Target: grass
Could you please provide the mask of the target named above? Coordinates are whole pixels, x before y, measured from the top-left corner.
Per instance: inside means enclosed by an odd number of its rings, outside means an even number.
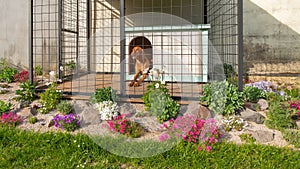
[[[251,144],[243,145],[238,146],[234,144],[221,143],[216,145],[211,153],[203,151],[199,152],[196,149],[196,145],[189,144],[181,142],[167,152],[155,156],[144,158],[128,158],[115,155],[106,151],[99,146],[87,135],[73,135],[65,133],[35,133],[12,128],[0,127],[0,168],[75,168],[79,167],[92,168],[156,168],[170,168],[174,169],[179,168],[286,168],[300,168],[300,160],[299,162],[300,151],[296,151],[288,149]]]

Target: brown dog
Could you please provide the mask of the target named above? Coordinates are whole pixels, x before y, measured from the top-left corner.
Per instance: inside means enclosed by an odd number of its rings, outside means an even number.
[[[134,79],[130,82],[129,86],[132,87],[132,86],[136,87],[140,85],[140,83],[144,81],[147,77],[150,69],[151,61],[149,57],[140,46],[135,46],[132,50],[132,51],[130,55],[131,58],[136,60],[135,67],[135,72]],[[142,77],[137,81],[137,79],[141,73]]]

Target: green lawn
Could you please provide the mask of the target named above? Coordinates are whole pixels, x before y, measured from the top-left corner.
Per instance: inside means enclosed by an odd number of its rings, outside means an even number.
[[[155,168],[159,169],[172,168],[172,169],[179,168],[245,168],[280,168],[284,169],[293,168],[293,169],[300,168],[300,151],[295,151],[282,148],[277,148],[269,146],[255,145],[243,145],[239,146],[232,144],[221,143],[214,146],[213,152],[209,153],[204,151],[198,152],[195,145],[184,143],[179,143],[169,151],[152,157],[144,158],[128,158],[115,155],[106,151],[96,144],[87,135],[72,135],[64,133],[40,133],[28,132],[12,128],[0,127],[0,168],[65,168],[107,168]]]

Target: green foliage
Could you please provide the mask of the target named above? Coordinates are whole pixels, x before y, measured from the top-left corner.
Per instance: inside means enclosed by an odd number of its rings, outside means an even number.
[[[96,103],[100,103],[104,101],[111,101],[115,102],[117,99],[117,94],[116,90],[112,89],[109,85],[109,87],[105,88],[106,87],[97,89],[96,90],[92,95],[90,98],[90,102],[94,104]]]
[[[114,137],[103,138],[99,138],[101,145],[112,144],[114,150],[118,149],[116,146],[120,147],[120,143],[125,142],[126,149],[122,150],[124,153],[129,151],[130,155],[136,153],[135,156],[139,157],[139,151],[149,150],[152,151],[160,145],[164,151],[157,155],[145,158],[128,158],[124,156],[119,156],[111,152],[95,143],[91,136],[79,134],[75,135],[61,132],[57,133],[50,132],[42,133],[31,131],[24,131],[16,128],[0,127],[0,137],[1,157],[0,164],[1,168],[84,168],[119,168],[142,168],[165,169],[167,168],[178,169],[186,168],[190,169],[211,168],[215,169],[232,168],[280,168],[284,169],[295,168],[300,168],[299,158],[300,154],[299,150],[293,150],[271,146],[248,144],[237,145],[232,143],[221,143],[216,145],[213,152],[199,151],[196,150],[197,146],[196,144],[180,142],[167,152],[166,145],[155,141],[128,141],[127,137],[122,140]]]
[[[262,90],[256,87],[252,86],[245,86],[243,90],[243,93],[245,101],[252,102],[256,102],[261,98],[265,98],[266,96],[265,92]]]
[[[284,139],[295,146],[295,148],[300,148],[300,130],[290,129],[285,129],[287,130],[282,130],[282,132]]]
[[[41,66],[39,65],[38,65],[34,67],[34,71],[36,76],[40,76],[43,75],[43,70]]]
[[[57,106],[57,110],[63,114],[69,114],[73,112],[74,110],[74,106],[70,103],[64,100],[65,101],[61,101]]]
[[[253,143],[257,140],[250,134],[248,133],[242,133],[244,134],[240,134],[239,136],[241,140],[241,141],[252,144]]]
[[[204,103],[204,104],[208,105],[209,109],[213,111],[217,114],[227,115],[231,115],[235,113],[238,109],[242,108],[244,103],[243,94],[242,92],[239,92],[237,86],[234,85],[224,80],[220,82],[214,81],[210,84],[205,85],[203,89],[203,94],[200,98],[200,102]]]
[[[45,114],[56,108],[56,107],[60,101],[62,97],[62,93],[60,91],[56,90],[57,84],[53,83],[50,86],[44,93],[40,94],[40,102],[42,105],[42,107],[37,110],[42,114]]]
[[[10,101],[9,103],[5,103],[5,102],[0,100],[0,115],[2,115],[2,113],[5,113],[11,110],[12,103],[11,105]]]
[[[299,99],[299,89],[295,88],[289,90],[287,89],[284,90],[284,91],[289,97],[293,99],[294,98],[295,99]]]
[[[269,110],[267,114],[268,119],[266,120],[266,124],[269,128],[278,129],[293,128],[295,127],[295,123],[292,119],[289,107],[289,105],[287,102],[283,101],[284,98],[277,94],[270,94],[269,96],[268,94],[269,104]]]
[[[178,114],[180,109],[180,105],[174,100],[171,97],[168,93],[168,88],[167,90],[166,85],[162,84],[159,82],[153,82],[147,86],[147,89],[145,93],[142,97],[143,100],[145,105],[145,109],[147,112],[148,110],[150,114],[157,116],[159,122],[163,122],[176,117]]]
[[[68,62],[67,61],[66,65],[65,65],[68,70],[75,70],[76,66],[76,63],[72,60]]]
[[[31,83],[30,81],[26,81],[26,82],[21,83],[19,86],[20,89],[16,90],[16,95],[19,95],[16,98],[16,100],[20,102],[27,101],[31,102],[37,98],[36,92],[36,88],[37,84],[35,83]]]
[[[14,81],[14,75],[18,72],[17,69],[10,67],[3,67],[0,71],[0,81],[2,81],[10,83]]]
[[[34,124],[38,121],[37,117],[31,117],[30,116],[29,121],[30,124]]]
[[[237,78],[237,74],[234,69],[232,65],[230,64],[228,64],[224,63],[223,65],[224,73],[226,77],[226,80],[230,83],[237,86],[238,85]]]

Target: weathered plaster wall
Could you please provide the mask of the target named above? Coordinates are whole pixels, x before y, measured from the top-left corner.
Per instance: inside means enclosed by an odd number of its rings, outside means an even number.
[[[29,54],[28,47],[29,38],[28,34],[29,26],[29,1],[25,0],[0,0],[0,58],[5,58],[9,61],[16,65],[20,65],[28,67],[28,58]]]
[[[294,74],[296,77],[300,72],[300,23],[298,20],[300,17],[300,0],[244,0],[244,48],[245,72],[252,74]],[[272,80],[271,76],[264,76],[262,77],[256,77],[256,79],[263,78],[267,80]],[[290,77],[289,80],[296,79],[295,77]],[[283,78],[286,75],[282,75]]]

